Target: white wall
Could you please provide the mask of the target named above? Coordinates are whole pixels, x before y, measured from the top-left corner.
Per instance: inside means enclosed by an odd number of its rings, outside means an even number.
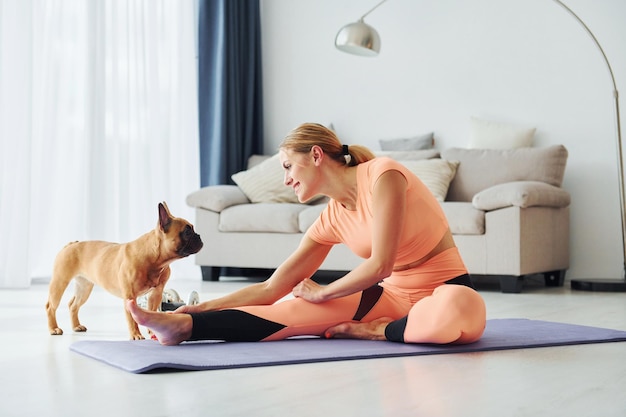
[[[359,143],[378,149],[378,139],[409,136],[434,131],[437,149],[467,146],[469,117],[473,116],[537,128],[535,146],[564,144],[570,152],[564,186],[572,194],[571,217],[571,266],[566,278],[622,278],[623,260],[616,148],[616,133],[611,79],[600,52],[579,23],[553,0],[390,0],[364,19],[378,30],[382,40],[381,54],[376,59],[343,54],[334,48],[334,37],[342,26],[356,20],[376,4],[378,0],[262,0],[265,119],[265,152],[273,152],[284,135],[292,128],[305,121],[333,123],[340,137],[348,144]],[[619,91],[626,91],[626,2],[622,0],[564,0],[592,30],[603,47],[613,68]]]

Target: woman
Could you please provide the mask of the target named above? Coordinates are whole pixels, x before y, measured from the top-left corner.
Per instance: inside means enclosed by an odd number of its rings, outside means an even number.
[[[295,252],[279,266],[268,280],[250,285],[221,298],[179,308],[174,314],[144,311],[132,300],[127,300],[127,308],[138,323],[151,329],[162,344],[171,345],[190,340],[258,341],[277,340],[299,335],[386,340],[410,343],[470,343],[479,339],[484,331],[486,316],[485,306],[481,297],[473,288],[466,268],[455,245],[444,214],[438,202],[422,182],[401,164],[388,158],[376,158],[366,147],[342,145],[334,133],[320,124],[302,124],[288,134],[279,148],[281,162],[285,172],[284,183],[292,188],[302,203],[320,194],[330,197],[328,205],[304,236]],[[322,286],[310,279],[320,266],[333,245],[342,242],[364,260],[357,268],[329,284]],[[295,298],[278,301],[291,293]]]

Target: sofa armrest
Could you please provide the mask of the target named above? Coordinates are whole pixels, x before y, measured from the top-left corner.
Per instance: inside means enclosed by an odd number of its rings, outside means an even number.
[[[568,192],[563,189],[543,182],[533,181],[516,181],[496,185],[485,189],[474,195],[472,202],[473,206],[478,209],[488,211],[512,206],[516,206],[524,208],[536,206],[543,206],[560,208],[569,206],[571,200]]]
[[[215,185],[204,187],[188,195],[186,199],[186,204],[192,207],[207,209],[218,213],[228,207],[241,204],[248,204],[250,201],[239,187],[235,185]]]

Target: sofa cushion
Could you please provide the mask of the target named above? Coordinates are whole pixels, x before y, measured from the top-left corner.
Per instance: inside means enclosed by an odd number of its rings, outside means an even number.
[[[517,126],[506,123],[490,121],[472,117],[470,121],[470,135],[469,148],[503,149],[507,149],[525,147],[532,147],[533,141],[536,128],[529,128]]]
[[[219,225],[218,227],[220,232],[264,232],[287,233],[299,233],[299,213],[309,206],[303,204],[281,203],[258,203],[256,204],[246,204],[229,207],[222,211],[219,218]]]
[[[252,155],[248,160],[248,169],[234,174],[231,177],[250,201],[254,203],[299,203],[298,198],[291,187],[285,186],[284,181],[284,171],[278,153],[272,156],[260,155]],[[320,200],[323,196],[317,196],[313,197],[306,202],[308,204],[314,203]]]
[[[312,205],[281,203],[260,203],[256,204],[248,204],[230,207],[221,212],[219,223],[219,232],[263,232],[286,233],[304,233],[319,216],[326,206],[326,203]],[[485,212],[474,207],[472,203],[454,202],[443,202],[441,204],[453,234],[485,234]]]
[[[568,153],[566,148],[560,144],[548,147],[538,148],[523,148],[503,150],[489,149],[472,149],[450,148],[441,152],[442,159],[460,161],[455,177],[450,184],[446,201],[461,201],[470,202],[475,194],[489,187],[499,184],[515,181],[540,181],[558,187],[562,184]]]
[[[275,154],[271,158],[267,159],[247,170],[241,171],[232,175],[231,177],[252,203],[298,203],[298,200],[292,188],[284,185],[284,173],[279,159],[279,155]]]
[[[224,209],[233,205],[246,204],[250,202],[240,188],[234,185],[216,185],[204,187],[188,195],[185,202],[192,207],[197,207],[207,209],[216,212],[220,212]]]
[[[485,233],[485,211],[475,208],[472,203],[460,202],[442,202],[441,205],[448,220],[451,231],[454,234],[479,235]],[[308,206],[299,213],[299,226],[301,232],[305,232],[313,223],[321,213],[327,204],[318,204],[316,205]]]
[[[398,161],[403,160],[420,160],[425,159],[440,158],[440,152],[435,149],[423,149],[421,150],[415,150],[393,151],[374,151],[375,156],[385,156]]]
[[[303,210],[299,214],[299,227],[300,231],[304,233],[313,223],[319,216],[326,206],[326,201],[322,204],[317,204],[309,206]]]
[[[481,235],[485,233],[485,211],[477,209],[471,203],[465,202],[444,202],[440,203],[449,223],[450,229],[453,235]]]
[[[384,139],[380,139],[379,143],[381,150],[388,151],[403,151],[427,149],[433,148],[434,143],[433,132],[428,133],[406,138]]]
[[[274,155],[267,155],[253,154],[248,158],[247,165],[247,169],[250,169],[255,166],[260,164],[265,161],[271,158]]]
[[[445,199],[450,183],[454,177],[459,163],[456,161],[450,161],[442,159],[429,159],[425,160],[417,160],[413,161],[405,160],[398,161],[405,166],[421,180],[433,194],[437,200],[441,202]]]
[[[520,181],[496,185],[488,188],[476,194],[472,200],[472,204],[478,209],[490,211],[511,206],[516,206],[524,208],[534,206],[565,207],[569,205],[571,198],[569,193],[563,189],[542,182],[530,181]]]

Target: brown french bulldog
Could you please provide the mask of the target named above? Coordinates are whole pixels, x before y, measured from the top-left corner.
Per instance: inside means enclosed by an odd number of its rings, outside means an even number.
[[[72,242],[65,246],[56,257],[49,289],[49,297],[46,306],[50,335],[60,335],[64,333],[56,322],[56,311],[63,294],[72,279],[75,279],[75,294],[68,303],[74,332],[84,332],[88,329],[79,322],[78,311],[88,298],[95,283],[112,294],[125,300],[133,299],[152,290],[148,297],[148,309],[155,311],[161,304],[163,290],[170,275],[170,263],[176,260],[198,252],[203,246],[200,236],[194,231],[192,224],[185,220],[171,215],[165,202],[158,204],[159,219],[155,229],[130,242],[121,244],[101,241],[92,241]],[[131,340],[144,339],[137,324],[124,307]]]

